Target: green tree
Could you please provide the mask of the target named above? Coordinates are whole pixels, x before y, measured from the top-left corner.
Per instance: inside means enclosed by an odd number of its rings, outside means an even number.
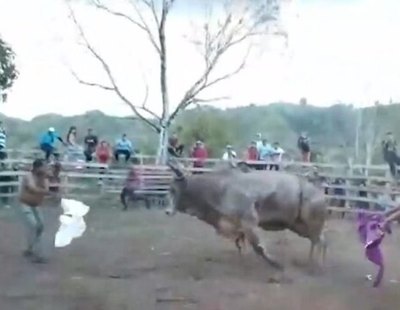
[[[18,72],[15,63],[15,54],[11,47],[0,37],[0,101],[6,101],[7,97],[7,90],[12,87],[14,81],[18,76]]]
[[[189,148],[193,145],[195,141],[200,140],[206,144],[210,156],[217,157],[221,155],[224,148],[227,144],[232,144],[237,147],[239,142],[235,137],[233,124],[227,118],[225,113],[217,109],[211,108],[204,109],[200,108],[196,108],[188,113],[181,119],[178,120],[178,124],[183,127],[183,141]]]

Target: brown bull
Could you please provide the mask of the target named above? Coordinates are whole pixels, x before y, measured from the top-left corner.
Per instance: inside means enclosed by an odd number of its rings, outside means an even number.
[[[239,249],[241,239],[246,239],[253,248],[255,252],[267,261],[272,266],[280,268],[280,264],[270,257],[266,250],[261,246],[258,232],[259,228],[276,231],[288,229],[311,241],[310,262],[312,262],[315,245],[323,245],[322,231],[324,227],[326,212],[326,206],[323,193],[313,185],[302,178],[284,172],[268,171],[244,171],[240,169],[222,169],[206,174],[185,176],[181,169],[170,163],[169,165],[176,175],[170,189],[171,203],[166,212],[170,215],[174,214],[178,211],[192,215],[211,225],[223,236],[234,239]]]

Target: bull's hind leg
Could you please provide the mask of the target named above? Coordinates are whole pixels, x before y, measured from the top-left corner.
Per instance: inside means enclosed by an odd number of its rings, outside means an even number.
[[[240,256],[242,253],[242,248],[246,247],[245,246],[245,234],[242,232],[240,232],[238,236],[237,236],[235,240],[235,244],[238,250]]]
[[[245,233],[247,239],[253,248],[255,252],[255,253],[262,257],[268,264],[277,269],[282,270],[283,270],[283,266],[275,260],[269,256],[269,255],[261,244],[259,238],[253,229],[246,229],[244,233]]]

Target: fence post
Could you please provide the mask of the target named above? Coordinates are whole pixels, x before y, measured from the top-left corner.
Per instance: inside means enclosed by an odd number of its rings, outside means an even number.
[[[348,159],[348,164],[346,176],[347,174],[347,177],[345,183],[346,187],[350,187],[352,182],[351,181],[354,174],[353,171],[353,160],[350,156]],[[345,192],[346,197],[351,196],[351,191],[348,189],[346,189]],[[350,203],[348,199],[346,199],[345,203],[345,207],[348,208],[350,207]]]

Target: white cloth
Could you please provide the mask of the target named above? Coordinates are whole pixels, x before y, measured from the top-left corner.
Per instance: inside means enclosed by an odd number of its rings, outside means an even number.
[[[229,154],[229,152],[225,152],[222,157],[223,160],[229,160],[237,157],[237,156],[236,152],[232,150]]]
[[[55,239],[55,247],[64,247],[70,244],[73,239],[78,238],[82,236],[86,229],[86,224],[83,217],[90,211],[90,207],[77,200],[65,199],[61,199],[61,206],[63,210],[63,214],[59,218],[60,222],[60,226],[56,234]]]

